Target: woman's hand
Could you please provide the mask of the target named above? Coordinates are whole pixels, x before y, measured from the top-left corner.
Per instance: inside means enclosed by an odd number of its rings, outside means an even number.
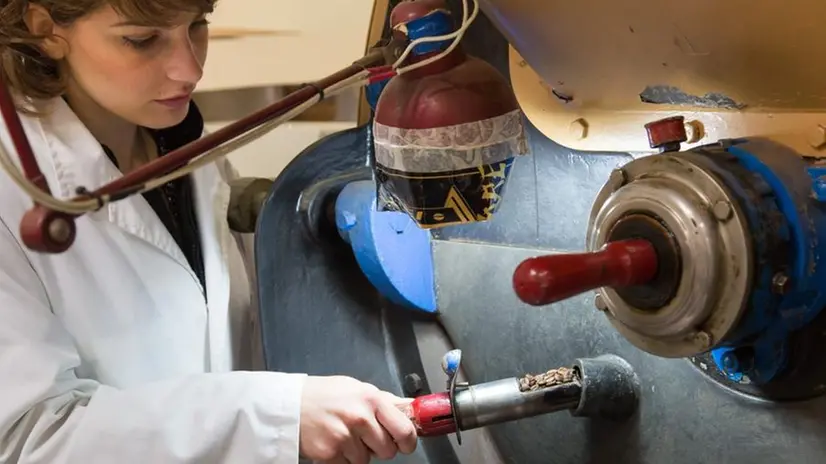
[[[373,456],[382,460],[393,459],[397,453],[410,454],[415,450],[417,443],[416,432],[412,422],[401,409],[410,404],[411,400],[399,397],[352,378],[343,376],[321,377],[310,376],[306,379],[303,391],[300,422],[300,452],[303,458],[324,462],[339,464],[368,464]]]

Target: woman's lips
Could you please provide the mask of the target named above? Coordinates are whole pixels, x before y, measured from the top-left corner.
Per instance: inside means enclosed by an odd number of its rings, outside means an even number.
[[[154,100],[158,103],[164,106],[171,108],[179,108],[183,106],[188,104],[191,98],[191,94],[187,94],[181,96],[160,100]]]

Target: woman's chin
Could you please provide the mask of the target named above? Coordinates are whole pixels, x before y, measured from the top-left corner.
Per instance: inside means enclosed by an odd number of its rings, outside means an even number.
[[[153,105],[152,111],[148,112],[139,124],[144,127],[157,130],[164,129],[178,125],[186,118],[189,110],[188,102],[186,105],[177,107],[170,107],[162,105]]]

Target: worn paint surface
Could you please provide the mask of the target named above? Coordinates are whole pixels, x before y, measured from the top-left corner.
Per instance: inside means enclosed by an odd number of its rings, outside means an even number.
[[[652,85],[647,87],[639,94],[641,102],[652,104],[662,104],[706,108],[733,109],[745,109],[747,105],[737,102],[733,99],[721,93],[715,92],[710,92],[703,95],[694,95],[686,92],[675,86],[665,85]]]
[[[702,125],[704,137],[690,143],[690,147],[720,139],[759,136],[787,144],[807,157],[826,157],[826,143],[811,144],[809,134],[826,120],[826,85],[820,77],[826,73],[826,62],[818,58],[826,51],[826,31],[820,18],[826,16],[826,2],[764,0],[758,9],[747,3],[700,0],[692,2],[662,2],[646,0],[600,4],[597,15],[591,3],[556,0],[480,0],[481,7],[512,45],[511,76],[517,97],[528,118],[545,136],[568,148],[586,151],[650,152],[642,126],[655,120],[679,114]],[[572,120],[585,119],[589,128],[586,138],[569,129]],[[737,18],[734,27],[709,18]]]

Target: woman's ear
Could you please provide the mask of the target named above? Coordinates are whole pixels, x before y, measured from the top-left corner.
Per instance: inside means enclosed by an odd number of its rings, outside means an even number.
[[[45,55],[57,61],[62,60],[68,53],[68,45],[65,40],[56,35],[56,26],[49,12],[41,5],[32,2],[28,2],[28,8],[25,17],[25,22],[30,32],[34,35],[43,38],[38,46]]]

